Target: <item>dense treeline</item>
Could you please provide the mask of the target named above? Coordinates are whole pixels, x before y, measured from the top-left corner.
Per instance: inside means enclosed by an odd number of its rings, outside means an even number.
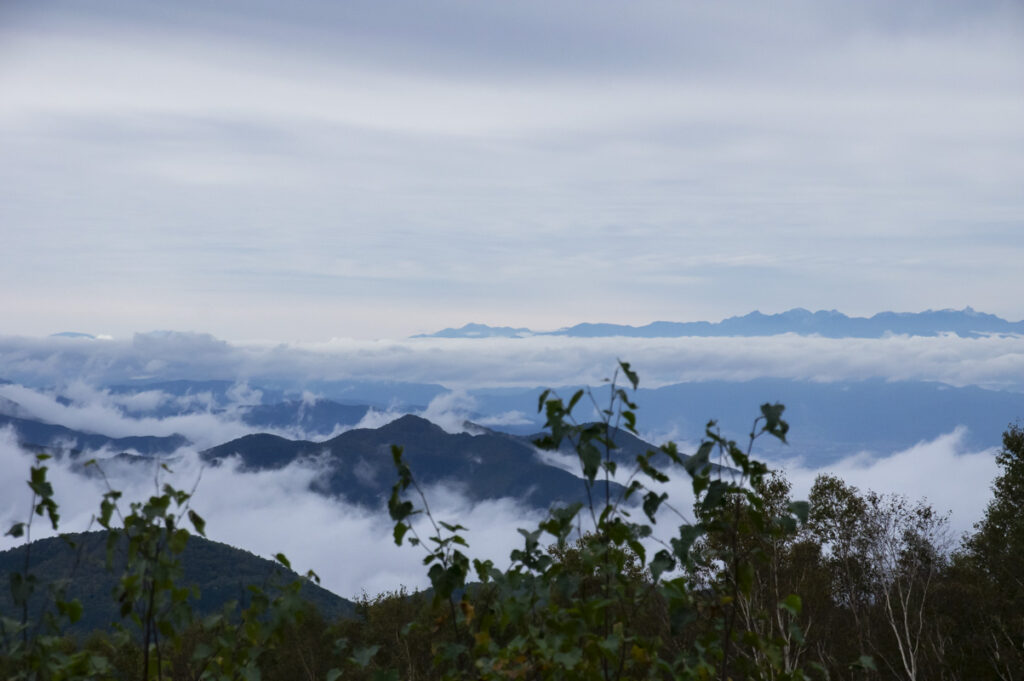
[[[84,612],[60,582],[47,584],[35,576],[28,551],[22,569],[11,573],[11,601],[0,625],[0,678],[247,679],[638,678],[919,680],[1024,679],[1024,429],[1010,425],[997,458],[1001,471],[984,517],[970,537],[952,537],[946,517],[922,501],[857,489],[832,476],[818,477],[806,501],[792,501],[789,483],[750,456],[758,437],[787,437],[782,405],[765,405],[742,448],[709,422],[705,441],[694,455],[684,459],[671,444],[637,457],[635,469],[622,476],[611,454],[615,428],[636,432],[631,392],[613,382],[610,403],[596,408],[605,417],[598,423],[577,423],[571,416],[584,391],[565,401],[550,392],[540,396],[550,434],[539,444],[556,449],[568,442],[579,456],[589,502],[555,510],[537,529],[521,531],[523,542],[505,569],[469,557],[461,525],[434,517],[398,447],[393,453],[399,478],[389,503],[396,541],[422,549],[432,588],[425,593],[390,592],[359,600],[355,616],[328,620],[300,596],[301,581],[280,587],[251,586],[247,598],[200,617],[193,610],[194,595],[183,578],[181,555],[191,532],[203,533],[203,520],[189,509],[189,494],[165,486],[149,499],[121,510],[116,490],[105,495],[96,519],[108,532],[109,564],[118,574],[113,593],[122,620],[110,630],[77,637],[63,634]],[[42,456],[30,474],[35,512],[57,526],[59,517]],[[697,499],[692,509],[674,508],[663,483],[684,469]],[[29,616],[27,604],[45,591],[51,604],[43,617]],[[635,390],[637,376],[623,363],[621,373]],[[667,515],[676,519],[667,535],[661,534]],[[31,524],[17,524],[10,533],[26,534]]]

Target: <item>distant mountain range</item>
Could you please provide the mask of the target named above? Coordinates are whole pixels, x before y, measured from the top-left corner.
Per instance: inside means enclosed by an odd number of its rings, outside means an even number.
[[[454,338],[511,337],[523,337],[533,335],[544,335],[524,327],[517,328],[501,326],[491,326],[475,323],[469,323],[458,329],[447,328],[432,334],[420,334],[413,336],[414,338],[423,337]]]
[[[458,329],[447,328],[435,333],[413,336],[419,338],[476,338],[499,337],[516,338],[547,335],[589,338],[598,337],[633,337],[648,338],[671,337],[737,337],[766,336],[790,333],[836,338],[879,338],[890,335],[934,336],[950,332],[962,337],[975,337],[987,334],[1024,334],[1024,321],[1013,322],[967,307],[962,310],[943,309],[912,313],[881,312],[870,317],[850,317],[835,310],[813,312],[799,307],[777,314],[764,314],[756,310],[746,315],[730,317],[720,322],[680,322],[658,321],[642,326],[600,323],[583,323],[551,332],[538,332],[525,328],[493,327],[482,324],[468,324]]]

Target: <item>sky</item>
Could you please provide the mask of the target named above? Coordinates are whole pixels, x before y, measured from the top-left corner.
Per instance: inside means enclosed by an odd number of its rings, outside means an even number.
[[[970,306],[1014,320],[1024,317],[1024,99],[1024,5],[1018,2],[873,1],[607,2],[263,2],[6,0],[0,7],[0,314],[4,335],[43,336],[64,330],[128,338],[157,328],[209,334],[232,341],[329,343],[331,338],[394,339],[473,321],[545,329],[586,321],[716,320],[757,309],[771,313],[798,306],[857,314]]]

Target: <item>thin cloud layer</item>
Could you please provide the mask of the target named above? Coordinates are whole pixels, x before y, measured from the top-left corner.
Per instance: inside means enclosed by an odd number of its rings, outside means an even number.
[[[0,337],[0,377],[29,385],[63,385],[72,377],[97,386],[160,379],[224,380],[287,385],[300,391],[308,382],[353,380],[433,383],[448,387],[597,385],[614,370],[619,357],[632,363],[645,387],[704,380],[744,381],[764,377],[819,381],[874,379],[938,381],[956,386],[974,385],[1024,392],[1024,337],[998,336],[968,339],[953,336],[868,339],[831,339],[790,335],[755,338],[671,338],[665,339],[536,337],[521,339],[413,339],[402,341],[365,341],[338,338],[326,343],[264,344],[230,344],[207,335],[162,332],[136,335],[129,341],[86,341],[73,339]]]

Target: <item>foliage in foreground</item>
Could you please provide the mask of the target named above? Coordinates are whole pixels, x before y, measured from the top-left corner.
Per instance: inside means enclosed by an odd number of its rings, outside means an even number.
[[[785,639],[741,626],[740,608],[752,593],[755,565],[766,560],[762,545],[793,531],[806,519],[807,504],[793,504],[781,509],[766,507],[761,491],[768,469],[749,455],[755,439],[766,434],[784,440],[788,428],[781,405],[763,405],[744,449],[721,435],[712,421],[697,454],[684,458],[673,443],[638,456],[635,469],[625,478],[625,491],[615,498],[609,485],[618,472],[612,453],[618,428],[637,435],[635,409],[628,390],[612,379],[608,405],[594,405],[601,420],[581,423],[573,419],[573,409],[590,394],[578,390],[567,402],[547,391],[539,399],[549,433],[538,445],[558,450],[567,439],[579,458],[589,503],[554,509],[535,530],[520,530],[524,545],[511,553],[511,567],[499,571],[491,561],[469,560],[461,525],[435,520],[397,446],[393,454],[400,474],[389,503],[397,544],[406,539],[424,548],[435,598],[448,604],[451,635],[443,645],[435,646],[435,665],[444,671],[442,677],[495,679],[744,678],[805,679],[805,672],[785,658]],[[665,470],[672,464],[690,474],[695,501],[693,519],[670,506]],[[775,609],[784,610],[788,633],[798,636],[799,597],[789,595],[763,616],[776,617]],[[702,545],[714,569],[701,578],[692,570],[694,549]],[[655,534],[656,520],[669,514],[681,521],[668,537]],[[424,512],[434,533],[420,538],[409,519]],[[632,389],[637,388],[637,376],[624,362],[619,368]],[[419,492],[420,508],[402,494],[411,488]]]

